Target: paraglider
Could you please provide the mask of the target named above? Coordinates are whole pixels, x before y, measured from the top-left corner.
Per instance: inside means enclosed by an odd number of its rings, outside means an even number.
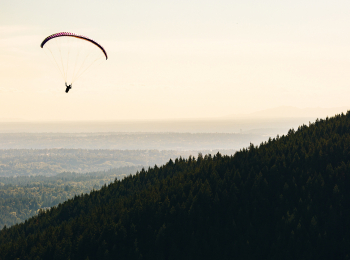
[[[97,42],[85,36],[75,34],[66,32],[62,32],[60,33],[52,34],[44,39],[40,45],[51,60],[53,61],[65,82],[66,89],[65,92],[68,93],[71,88],[73,83],[79,78],[91,67],[96,64],[108,59],[105,49]]]
[[[72,83],[71,85],[67,85],[67,84],[65,81],[66,89],[65,91],[67,94],[72,87]]]

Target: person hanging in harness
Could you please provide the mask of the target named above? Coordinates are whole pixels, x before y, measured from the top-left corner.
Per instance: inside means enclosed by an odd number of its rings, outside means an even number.
[[[65,91],[67,94],[72,87],[72,83],[71,85],[67,85],[66,81],[65,83],[66,89]]]

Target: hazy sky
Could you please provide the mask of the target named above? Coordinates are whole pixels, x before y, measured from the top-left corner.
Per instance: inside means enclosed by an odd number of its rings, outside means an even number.
[[[350,84],[350,1],[291,0],[239,1],[172,0],[162,1],[118,1],[30,0],[0,0],[0,118],[21,118],[29,120],[101,120],[199,118],[214,117],[251,112],[284,105],[300,107],[328,107],[349,106]],[[80,78],[68,94],[64,93],[64,82],[39,45],[46,36],[62,31],[72,32],[89,36],[104,46],[109,55],[109,59]]]

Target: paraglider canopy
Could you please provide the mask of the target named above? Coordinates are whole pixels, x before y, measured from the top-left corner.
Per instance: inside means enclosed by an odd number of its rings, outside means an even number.
[[[53,34],[45,38],[41,44],[41,48],[43,48],[46,42],[47,42],[52,39],[59,37],[73,37],[88,41],[94,44],[101,49],[105,56],[107,61],[108,57],[107,54],[104,48],[99,44],[95,41],[85,36],[79,35],[73,34],[75,33],[62,32],[60,33]]]
[[[44,49],[49,58],[53,61],[59,71],[65,82],[71,84],[87,71],[91,67],[99,61],[108,60],[108,55],[104,48],[97,42],[88,37],[68,32],[59,32],[51,35],[45,38],[39,46]]]

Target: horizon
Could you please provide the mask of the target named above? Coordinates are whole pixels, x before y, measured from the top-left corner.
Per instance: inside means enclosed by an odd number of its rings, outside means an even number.
[[[253,119],[249,118],[235,119],[209,120],[172,120],[164,121],[160,120],[140,121],[74,121],[52,122],[0,122],[0,134],[15,133],[60,133],[64,134],[75,133],[126,134],[168,133],[213,134],[254,134],[273,137],[285,134],[291,129],[296,129],[302,125],[307,125],[311,122],[314,122],[318,117],[303,117],[301,118],[265,118]]]
[[[307,107],[303,108],[291,106],[281,106],[260,110],[259,110],[248,113],[222,115],[214,117],[180,118],[160,118],[152,119],[154,118],[132,119],[112,119],[102,120],[94,119],[88,120],[84,119],[80,120],[79,119],[71,120],[35,120],[19,118],[0,118],[0,123],[76,123],[95,123],[93,122],[102,123],[117,123],[152,122],[183,122],[206,121],[233,121],[237,120],[241,121],[248,120],[246,121],[257,120],[270,120],[268,119],[276,120],[303,119],[332,117],[338,114],[345,113],[350,110],[348,107]]]
[[[345,107],[325,108],[307,108],[303,109],[289,106],[284,106],[271,109],[258,111],[244,115],[231,115],[213,118],[192,118],[173,119],[113,120],[72,120],[58,121],[10,120],[5,120],[0,118],[0,134],[13,133],[98,133],[111,133],[120,134],[127,133],[134,134],[138,133],[142,134],[151,133],[184,133],[199,134],[203,133],[232,134],[255,134],[263,137],[268,136],[273,137],[286,134],[291,128],[296,129],[302,125],[307,125],[317,119],[332,117],[337,114],[345,113],[349,110]]]

